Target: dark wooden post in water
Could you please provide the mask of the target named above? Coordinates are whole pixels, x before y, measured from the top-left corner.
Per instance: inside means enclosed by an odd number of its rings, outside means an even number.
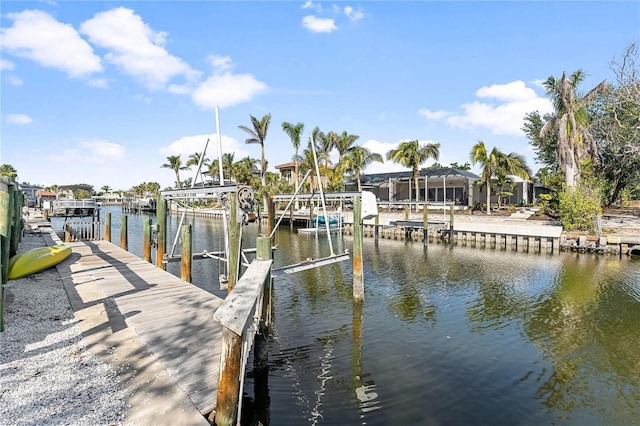
[[[379,215],[376,215],[374,221],[375,221],[374,230],[374,237],[375,241],[377,241],[379,237]]]
[[[423,208],[423,244],[426,245],[428,244],[428,207],[426,201]]]
[[[105,215],[105,240],[111,242],[111,214],[112,213],[108,212]]]
[[[230,292],[235,286],[239,278],[240,270],[241,233],[242,229],[241,219],[239,218],[237,193],[231,193],[230,196],[229,232],[229,249],[227,287],[227,291]]]
[[[120,239],[120,248],[125,249],[123,250],[128,250],[128,232],[127,228],[128,218],[126,215],[122,215],[121,218]]]
[[[362,199],[359,195],[354,198],[353,217],[353,267],[353,294],[354,302],[364,302],[364,288],[363,269],[362,246],[363,242],[362,221]]]
[[[165,200],[159,195],[157,198],[156,208],[157,224],[157,241],[156,262],[156,266],[166,271],[166,264],[163,262],[166,251],[167,222],[167,201]]]
[[[453,241],[454,229],[454,204],[450,205],[450,219],[449,238],[449,242],[451,242]]]
[[[151,263],[152,260],[151,247],[152,238],[151,233],[152,224],[151,218],[144,218],[143,221],[143,260]]]
[[[181,242],[181,280],[191,283],[192,281],[192,229],[191,224],[182,225]]]

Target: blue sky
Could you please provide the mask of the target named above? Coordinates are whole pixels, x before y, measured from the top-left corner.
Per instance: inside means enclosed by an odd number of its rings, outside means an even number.
[[[183,161],[210,141],[207,158],[217,158],[215,106],[219,105],[223,152],[234,152],[236,161],[245,156],[260,158],[259,145],[245,145],[246,134],[237,126],[250,126],[250,116],[273,115],[265,146],[269,168],[291,160],[294,148],[281,128],[282,121],[305,123],[304,146],[312,128],[360,135],[357,143],[383,155],[404,139],[440,143],[440,164],[468,162],[470,149],[479,139],[504,151],[524,153],[534,171],[538,167],[521,129],[523,116],[529,111],[551,111],[540,81],[582,68],[589,76],[581,87],[586,92],[601,81],[614,79],[609,63],[640,37],[640,1],[497,2],[375,1],[300,2],[134,1],[37,2],[1,1],[1,29],[1,163],[9,163],[19,171],[19,180],[42,185],[84,183],[124,190],[143,182],[156,181],[164,187],[173,185],[173,172],[160,167],[169,155],[182,155]],[[368,173],[403,169],[387,162],[367,168]]]

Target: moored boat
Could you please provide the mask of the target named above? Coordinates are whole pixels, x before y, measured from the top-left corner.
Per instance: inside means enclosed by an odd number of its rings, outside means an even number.
[[[628,253],[631,256],[640,256],[640,246],[636,246],[629,248]]]

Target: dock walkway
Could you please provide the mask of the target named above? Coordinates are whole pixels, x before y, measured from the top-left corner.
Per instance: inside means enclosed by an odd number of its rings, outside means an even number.
[[[127,424],[208,424],[204,416],[215,407],[219,370],[222,328],[213,318],[214,313],[223,300],[164,271],[107,241],[66,243],[73,249],[73,255],[57,266],[90,350],[108,358],[108,362],[116,366],[129,395],[128,410],[125,420]]]

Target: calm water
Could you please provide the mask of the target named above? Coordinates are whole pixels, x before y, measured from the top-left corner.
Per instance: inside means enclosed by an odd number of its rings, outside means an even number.
[[[364,239],[365,302],[362,307],[352,305],[352,277],[350,261],[277,278],[274,287],[274,315],[269,357],[270,369],[266,380],[254,379],[251,370],[245,385],[245,424],[260,420],[263,424],[282,425],[316,424],[333,425],[619,425],[640,423],[640,262],[635,259],[566,253],[560,255],[530,254],[432,244],[426,249],[419,243]],[[279,231],[275,267],[329,255],[326,237],[294,234],[286,227]],[[217,250],[222,246],[221,221],[188,218],[195,228],[194,251]],[[217,260],[194,261],[194,284],[220,296]],[[141,216],[129,216],[130,251],[141,255]],[[336,254],[352,248],[352,239],[333,236]],[[256,223],[245,227],[246,247],[255,247]],[[113,241],[119,240],[119,209],[113,209]],[[172,216],[169,223],[175,228],[178,218]],[[179,275],[179,264],[169,265]]]

